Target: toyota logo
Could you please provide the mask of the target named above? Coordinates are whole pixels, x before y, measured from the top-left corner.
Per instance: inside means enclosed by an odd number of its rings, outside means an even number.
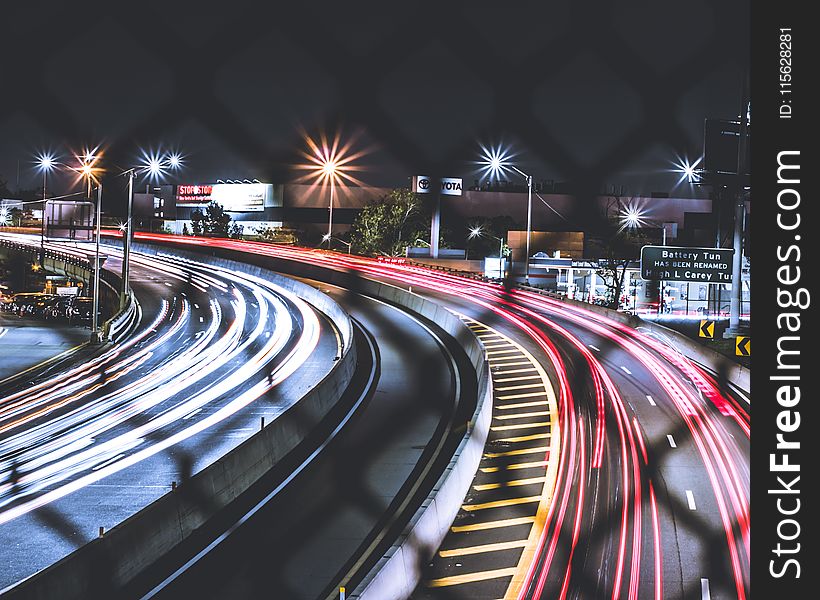
[[[428,189],[430,184],[429,179],[423,178],[418,180],[418,188],[424,190]]]

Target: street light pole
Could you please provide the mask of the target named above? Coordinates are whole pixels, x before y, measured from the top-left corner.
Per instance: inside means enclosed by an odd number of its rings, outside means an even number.
[[[516,166],[512,165],[514,170],[525,178],[527,182],[528,192],[527,221],[526,249],[525,264],[525,279],[528,285],[530,271],[529,267],[530,257],[531,233],[532,227],[532,176],[525,173]]]
[[[328,233],[327,231],[328,239],[328,247],[330,247],[330,239],[332,236],[333,205],[334,197],[335,184],[331,179],[330,184],[330,195],[329,210]]]
[[[101,208],[102,182],[98,182],[97,191],[96,231],[96,243],[94,273],[93,299],[92,330],[91,336],[92,342],[97,342],[101,341],[98,329],[99,295],[100,269],[100,243],[101,221]]]
[[[46,187],[47,169],[43,167],[43,197],[41,227],[41,237],[40,260],[40,266],[43,267],[44,255],[44,242],[45,234],[46,212]]]
[[[130,255],[132,235],[132,213],[134,190],[135,169],[131,168],[128,173],[128,200],[126,224],[124,233],[123,250],[122,277],[122,287],[120,297],[120,309],[125,306],[127,296],[129,292],[130,259]]]

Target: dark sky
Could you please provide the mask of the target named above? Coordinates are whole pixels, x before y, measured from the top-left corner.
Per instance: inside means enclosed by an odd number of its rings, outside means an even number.
[[[607,183],[626,184],[632,194],[671,189],[678,176],[662,172],[676,155],[700,156],[704,117],[736,117],[744,65],[748,59],[748,2],[667,1],[479,0],[455,2],[343,2],[282,5],[241,0],[215,4],[143,0],[139,2],[17,2],[5,7],[0,32],[0,173],[12,188],[23,187],[42,185],[30,162],[36,152],[48,148],[65,156],[87,143],[106,147],[109,169],[134,164],[140,147],[178,148],[186,155],[185,183],[249,177],[269,181],[291,181],[298,150],[305,147],[297,131],[358,133],[357,148],[371,151],[358,162],[369,169],[359,177],[371,185],[401,185],[414,173],[464,176],[470,183],[479,141],[511,143],[521,166],[537,178],[579,182],[593,189]],[[55,177],[54,191],[66,189]]]

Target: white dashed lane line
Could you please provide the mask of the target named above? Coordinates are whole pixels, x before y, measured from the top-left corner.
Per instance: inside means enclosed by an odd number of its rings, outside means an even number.
[[[687,501],[689,509],[693,511],[696,510],[696,506],[694,496],[692,491],[690,490],[686,490],[685,494],[686,492]]]

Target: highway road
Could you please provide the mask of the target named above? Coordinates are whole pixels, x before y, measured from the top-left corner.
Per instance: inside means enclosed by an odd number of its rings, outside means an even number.
[[[166,572],[135,587],[136,596],[151,592],[150,597],[245,598],[278,597],[296,600],[337,596],[335,585],[353,566],[357,557],[385,531],[403,498],[411,496],[419,478],[436,480],[463,434],[463,424],[475,408],[475,376],[466,354],[434,324],[372,297],[351,294],[348,290],[317,282],[310,282],[336,299],[366,333],[377,357],[377,368],[368,398],[323,452],[276,497],[264,504],[248,522],[210,551],[170,578]]]
[[[256,432],[263,415],[269,423],[327,373],[339,351],[339,336],[327,318],[291,292],[253,276],[179,260],[133,254],[132,259],[132,286],[139,303],[139,320],[131,336],[82,355],[82,362],[76,356],[5,382],[0,391],[0,555],[0,589],[48,565],[96,535],[99,527],[110,528],[169,490],[173,481],[181,482]],[[118,271],[120,264],[114,252],[105,267]],[[76,248],[84,256],[89,248]]]
[[[449,545],[432,563],[425,583],[416,591],[417,598],[746,598],[749,594],[749,459],[750,405],[742,393],[721,384],[719,375],[712,374],[680,355],[666,341],[625,327],[595,313],[538,294],[517,290],[506,292],[498,285],[474,281],[419,267],[384,263],[336,254],[230,241],[196,240],[200,244],[244,253],[254,261],[293,260],[352,270],[364,276],[396,283],[444,303],[522,346],[548,374],[556,396],[558,422],[550,423],[550,436],[559,436],[560,456],[554,474],[544,470],[552,457],[511,463],[478,476],[497,482],[500,499],[521,502],[470,512],[474,531],[453,530]],[[516,442],[508,442],[508,452],[540,452],[545,439],[525,439],[544,429],[543,418],[533,406],[523,406],[508,413],[521,419]],[[529,523],[516,516],[529,498],[538,506]],[[544,402],[544,387],[532,391],[532,402]],[[496,427],[510,426],[510,420],[493,422]],[[454,554],[448,551],[470,548],[470,553]],[[160,237],[145,236],[148,241],[168,241]],[[473,501],[468,494],[465,510]]]

